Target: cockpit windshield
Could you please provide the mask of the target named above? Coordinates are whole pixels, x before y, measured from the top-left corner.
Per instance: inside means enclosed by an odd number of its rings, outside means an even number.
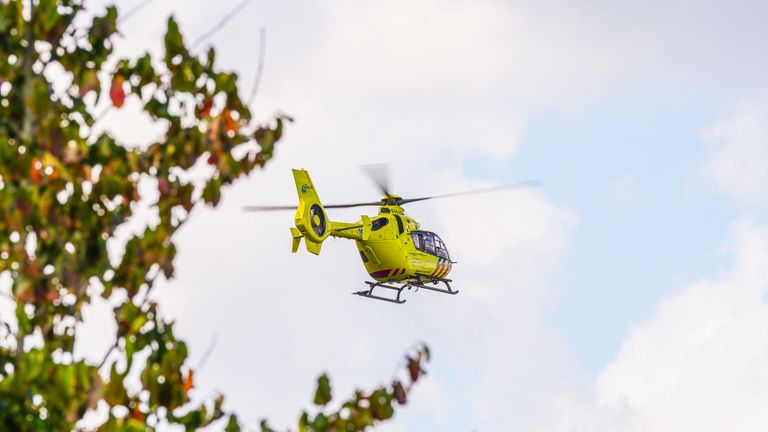
[[[411,234],[416,249],[436,256],[450,260],[450,258],[447,249],[441,239],[435,233],[424,231],[412,231]]]

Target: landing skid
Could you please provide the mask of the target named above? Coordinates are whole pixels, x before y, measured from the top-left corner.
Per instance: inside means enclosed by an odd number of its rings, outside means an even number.
[[[450,283],[453,280],[441,278],[430,278],[426,279],[423,279],[410,284],[418,289],[420,288],[447,294],[454,295],[458,294],[459,290],[453,290],[450,285]],[[425,283],[431,283],[434,285],[438,285],[438,283],[443,283],[445,286],[445,288],[440,288],[436,286],[429,286]]]
[[[352,294],[373,299],[400,304],[404,303],[407,301],[400,298],[403,290],[414,288],[416,292],[420,289],[424,289],[451,295],[458,294],[459,290],[453,290],[450,285],[451,280],[449,279],[430,277],[417,277],[416,281],[412,281],[405,283],[391,282],[387,284],[380,282],[365,282],[369,287],[369,289],[356,292]],[[382,288],[398,292],[396,298],[391,298],[374,294],[375,288]],[[428,282],[433,285],[444,284],[445,288],[434,286],[427,286]]]

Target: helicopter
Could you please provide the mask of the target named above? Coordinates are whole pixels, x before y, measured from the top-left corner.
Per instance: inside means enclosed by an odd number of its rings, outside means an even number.
[[[307,249],[312,254],[319,255],[324,239],[334,237],[354,240],[365,269],[374,281],[365,281],[369,288],[351,293],[367,298],[400,304],[406,302],[400,297],[405,289],[423,289],[451,295],[460,292],[451,287],[452,280],[446,277],[457,262],[453,261],[443,240],[434,232],[423,230],[418,222],[406,215],[403,206],[414,202],[533,186],[539,182],[527,181],[507,185],[448,194],[406,199],[389,192],[386,164],[376,164],[363,167],[385,197],[377,201],[342,204],[322,205],[308,172],[302,169],[292,169],[299,201],[298,206],[243,206],[244,211],[259,211],[296,210],[294,219],[295,227],[290,228],[292,239],[292,252],[296,254],[303,238]],[[376,216],[363,215],[356,223],[330,221],[325,209],[359,207],[378,206],[380,210]],[[395,297],[383,296],[381,289],[388,290]]]

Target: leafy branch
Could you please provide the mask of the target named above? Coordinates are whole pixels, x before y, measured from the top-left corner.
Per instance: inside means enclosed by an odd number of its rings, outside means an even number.
[[[114,58],[113,49],[120,21],[117,8],[109,7],[83,28],[73,28],[83,10],[83,0],[4,0],[0,2],[0,272],[11,275],[10,299],[15,307],[14,317],[3,317],[0,338],[0,429],[17,431],[78,430],[81,418],[98,406],[108,406],[108,416],[99,431],[145,431],[169,422],[193,431],[219,420],[227,422],[226,431],[237,431],[240,427],[235,414],[225,411],[221,395],[201,404],[190,403],[195,371],[188,363],[187,344],[175,336],[172,323],[165,319],[149,295],[159,280],[173,278],[176,251],[175,234],[199,205],[217,206],[224,188],[270,162],[290,116],[278,115],[265,125],[255,121],[248,105],[241,100],[237,74],[218,68],[214,48],[200,55],[191,52],[175,19],[168,18],[163,57]],[[410,380],[396,381],[367,393],[359,391],[337,411],[329,410],[330,386],[325,376],[319,382],[318,413],[301,415],[299,430],[362,430],[391,416],[395,401],[401,405],[429,355],[425,348],[409,355]],[[135,106],[166,129],[162,137],[142,148],[128,146],[106,132],[96,132],[93,108],[101,100],[117,111]],[[117,303],[113,311],[114,342],[98,364],[73,358],[84,306],[92,303],[94,294]],[[148,204],[159,216],[159,222],[128,239],[116,256],[110,256],[106,244],[119,241],[117,231],[134,216],[140,200],[139,183],[154,186],[158,198]],[[44,71],[54,65],[67,76],[68,85],[56,95]],[[196,183],[186,180],[194,166],[207,165],[210,176]],[[140,377],[139,390],[130,390],[125,381],[132,371]]]

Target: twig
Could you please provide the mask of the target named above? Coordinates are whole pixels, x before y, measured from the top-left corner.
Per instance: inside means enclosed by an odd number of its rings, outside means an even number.
[[[266,42],[265,43],[266,33],[264,27],[260,27],[260,42],[258,63],[255,77],[251,93],[246,106],[251,106],[258,92],[260,82],[263,70]]]
[[[112,352],[118,345],[119,337],[115,339],[115,342],[110,347],[103,357],[101,361],[97,367],[97,370],[100,370],[104,365]]]
[[[190,51],[194,50],[197,46],[225,27],[229,20],[231,20],[237,13],[248,5],[253,0],[244,0],[239,3],[223,17],[221,21],[208,31],[202,35],[193,42],[190,47]]]
[[[115,339],[114,343],[110,347],[103,357],[97,368],[97,370],[102,368],[105,364],[113,350],[118,347],[120,340],[122,336],[118,332]],[[141,303],[138,307],[142,310],[149,304],[149,295],[155,283],[149,283],[145,296]],[[122,307],[132,300],[128,300],[127,302],[117,307]]]
[[[142,9],[151,3],[155,1],[156,0],[144,0],[144,1],[135,6],[123,15],[119,20],[120,23],[123,23],[129,19],[137,13]]]
[[[200,370],[206,363],[213,351],[216,345],[217,339],[217,335],[218,334],[214,333],[208,347],[201,358],[195,370]]]

